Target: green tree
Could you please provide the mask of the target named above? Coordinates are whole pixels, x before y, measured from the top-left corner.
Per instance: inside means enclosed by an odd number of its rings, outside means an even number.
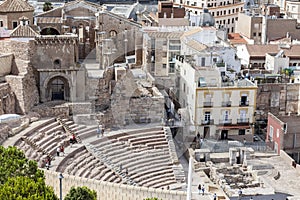
[[[69,192],[64,199],[65,200],[95,200],[97,199],[97,195],[96,191],[90,189],[84,186],[82,187],[76,187],[78,188],[72,187]]]
[[[12,177],[14,178],[9,178],[5,184],[1,185],[0,186],[0,199],[3,200],[10,200],[14,199],[19,200],[58,200],[58,199],[55,195],[53,189],[46,185],[43,179],[41,178],[35,181],[27,177]]]
[[[44,181],[44,176],[43,171],[39,170],[35,161],[29,160],[26,158],[23,152],[19,150],[15,147],[11,147],[5,148],[2,146],[0,146],[0,185],[5,183],[8,179],[10,177],[26,176],[27,177],[32,179],[36,181],[41,177]]]
[[[25,157],[24,153],[15,147],[11,147],[5,148],[2,146],[0,146],[0,200],[10,200],[14,199],[19,200],[58,200],[53,191],[50,187],[45,184],[45,180],[43,171],[39,170],[35,161],[29,160]]]
[[[52,3],[50,2],[45,2],[43,5],[43,11],[45,12],[50,10],[53,9]]]

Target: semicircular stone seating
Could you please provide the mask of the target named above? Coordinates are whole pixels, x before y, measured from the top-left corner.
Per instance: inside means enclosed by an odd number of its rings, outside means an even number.
[[[111,182],[129,184],[148,187],[159,188],[165,187],[174,188],[181,187],[185,179],[183,169],[178,160],[171,134],[161,127],[146,128],[137,130],[124,130],[111,132],[99,137],[97,135],[97,125],[91,126],[79,125],[68,119],[57,119],[53,118],[45,121],[27,133],[14,144],[24,151],[26,156],[39,162],[40,167],[44,166],[42,161],[45,156],[50,156],[55,158],[56,149],[59,145],[63,145],[68,153],[62,158],[57,159],[57,166],[54,170],[72,175]],[[75,133],[76,139],[83,143],[72,147],[69,143],[69,135]]]

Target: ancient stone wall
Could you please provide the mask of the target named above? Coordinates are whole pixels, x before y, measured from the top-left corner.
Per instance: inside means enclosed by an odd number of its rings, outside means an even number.
[[[90,114],[94,111],[93,108],[93,107],[92,103],[88,102],[69,102],[71,103],[67,103],[69,107],[70,113],[71,115],[82,114]]]
[[[37,104],[39,99],[38,97],[39,97],[38,91],[36,85],[35,78],[34,78],[32,66],[31,66],[27,63],[23,62],[24,66],[27,70],[27,72],[25,73],[21,73],[17,76],[13,75],[9,75],[5,77],[6,80],[10,86],[16,97],[17,102],[16,103],[16,112],[21,114],[25,114],[29,112],[33,106]]]
[[[77,51],[76,51],[78,44],[77,37],[67,36],[43,36],[35,39],[32,49],[34,53],[30,59],[33,65],[37,69],[63,69],[74,68],[76,65],[77,59]]]
[[[186,200],[186,192],[180,191],[175,191],[158,189],[142,187],[133,186],[122,184],[113,183],[83,178],[75,177],[67,174],[63,174],[64,178],[62,180],[62,187],[63,197],[66,195],[72,186],[77,187],[81,186],[85,186],[97,192],[97,200],[121,200],[125,199],[136,200],[141,200],[147,198],[156,197],[163,200]],[[54,192],[59,196],[59,185],[58,173],[52,171],[46,170],[44,171],[46,179],[45,180],[46,184],[54,188]]]
[[[16,101],[15,96],[10,87],[8,83],[4,83],[0,84],[0,114],[16,113],[15,112],[15,105]]]
[[[9,137],[11,130],[11,129],[8,125],[2,124],[4,125],[0,125],[0,144],[1,144]]]
[[[16,40],[10,39],[12,40],[0,40],[0,52],[11,53],[13,53],[15,58],[15,59],[26,60],[30,60],[30,59],[32,55],[33,54],[31,50],[33,49],[33,43],[29,41],[24,41]]]
[[[299,97],[299,92],[300,84],[295,83],[291,84],[287,83],[273,83],[269,84],[262,84],[258,85],[257,98],[257,110],[260,111],[255,118],[260,119],[267,119],[268,112],[270,112],[274,114],[275,115],[284,115],[290,112],[292,114],[298,114],[299,110],[299,105],[298,101]]]
[[[141,123],[160,122],[164,115],[164,96],[154,96],[151,94],[144,95],[142,94],[137,94],[137,91],[143,90],[149,90],[145,88],[142,88],[138,85],[131,72],[129,71],[124,78],[117,82],[112,94],[111,101],[111,105],[112,115],[116,125],[121,126],[134,123]]]
[[[41,104],[43,105],[39,105],[32,108],[32,111],[37,113],[41,116],[39,117],[59,117],[57,116],[64,118],[68,118],[69,116],[69,109],[68,105],[63,105],[53,106],[45,105]]]

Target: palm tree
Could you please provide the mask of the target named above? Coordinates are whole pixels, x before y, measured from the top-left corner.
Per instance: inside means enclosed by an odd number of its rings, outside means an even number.
[[[52,3],[50,2],[45,2],[43,6],[43,11],[45,12],[50,10],[53,9]]]

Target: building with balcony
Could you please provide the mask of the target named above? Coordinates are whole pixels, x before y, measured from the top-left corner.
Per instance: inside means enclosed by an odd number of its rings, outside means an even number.
[[[227,79],[221,75],[221,73],[217,66],[209,67],[201,67],[197,66],[191,57],[178,56],[176,60],[176,69],[180,72],[179,87],[179,102],[189,115],[189,118],[184,120],[189,122],[191,132],[199,133],[204,138],[226,139],[231,138],[237,139],[252,138],[253,131],[254,117],[256,106],[256,98],[257,86],[253,83],[246,79],[236,81]]]
[[[180,5],[185,7],[188,12],[198,15],[204,12],[204,8],[207,8],[208,10],[215,19],[215,22],[217,26],[225,28],[230,33],[235,32],[235,23],[238,19],[238,13],[242,11],[244,7],[244,2],[240,1],[232,0],[211,0],[213,1],[207,0],[192,0],[188,1],[184,0],[173,0],[175,6],[176,5]]]
[[[256,69],[267,69],[276,73],[282,69],[291,66],[300,66],[300,45],[279,45],[275,44],[261,45],[255,45],[247,44],[245,45],[241,45],[237,47],[237,55],[241,60],[241,64],[245,66],[245,68]]]

